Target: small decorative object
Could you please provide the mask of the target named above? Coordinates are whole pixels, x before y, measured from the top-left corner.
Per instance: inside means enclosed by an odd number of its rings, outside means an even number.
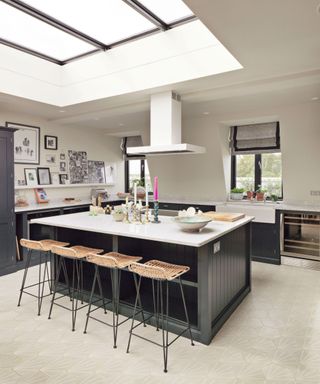
[[[34,189],[35,194],[37,203],[39,204],[44,203],[48,203],[49,201],[47,194],[44,189],[40,188],[35,188],[37,189]]]
[[[173,220],[180,226],[181,230],[188,232],[198,232],[210,222],[212,221],[211,219],[202,215],[194,215],[196,216],[184,217],[174,217]]]
[[[40,164],[40,128],[38,127],[23,124],[10,122],[6,122],[6,127],[10,128],[15,129],[14,136],[14,162],[22,164]]]
[[[48,168],[39,168],[41,167],[37,168],[38,180],[39,185],[47,185],[51,184],[51,180],[50,169]]]
[[[59,176],[59,180],[60,184],[67,184],[68,179],[68,175],[66,174],[60,174]]]
[[[230,199],[233,200],[242,200],[243,198],[244,189],[242,188],[234,188],[232,189],[231,190],[230,195]]]
[[[256,200],[259,201],[263,201],[265,200],[265,196],[266,190],[263,190],[260,185],[259,188],[256,192]]]
[[[19,186],[25,186],[26,184],[26,180],[21,180],[23,179],[19,180],[21,179],[17,180],[18,187]]]
[[[45,135],[44,138],[44,145],[45,149],[52,150],[57,150],[58,148],[58,138],[57,136]]]
[[[134,179],[132,182],[133,187],[132,187],[131,191],[133,194],[134,196],[135,187],[136,189],[136,195],[138,199],[142,199],[145,198],[146,194],[146,190],[144,187],[144,180],[142,179]]]
[[[25,179],[28,186],[34,186],[38,185],[37,169],[35,168],[25,168],[24,171],[25,175]]]
[[[52,165],[52,164],[56,164],[56,155],[47,154],[46,157],[46,163]]]
[[[66,172],[66,162],[60,162],[60,172]]]
[[[145,207],[145,222],[146,224],[150,222],[149,213],[149,207],[147,204]]]
[[[115,206],[112,212],[113,219],[118,222],[121,221],[123,221],[125,216],[122,206]]]
[[[28,202],[28,201],[24,194],[16,193],[15,196],[15,206],[18,207],[25,207],[29,205]]]
[[[112,210],[112,207],[109,205],[108,204],[105,208],[104,212],[106,213],[104,214],[111,214]]]
[[[66,157],[65,158],[65,153],[61,153],[60,155],[60,159],[61,161],[65,161]]]

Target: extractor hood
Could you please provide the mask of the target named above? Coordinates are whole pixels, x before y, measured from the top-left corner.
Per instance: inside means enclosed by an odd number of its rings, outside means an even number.
[[[146,146],[132,147],[127,148],[127,155],[158,155],[181,154],[192,154],[205,153],[205,149],[206,148],[186,143],[181,143],[181,103],[180,96],[175,93],[168,91],[151,96],[150,107],[150,120],[151,124],[150,133],[150,145]]]

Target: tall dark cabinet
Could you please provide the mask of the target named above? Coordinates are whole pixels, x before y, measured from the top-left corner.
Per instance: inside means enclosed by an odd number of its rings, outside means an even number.
[[[13,139],[13,130],[7,129],[9,128],[0,127],[0,274],[16,264],[15,229],[14,195],[14,162]]]

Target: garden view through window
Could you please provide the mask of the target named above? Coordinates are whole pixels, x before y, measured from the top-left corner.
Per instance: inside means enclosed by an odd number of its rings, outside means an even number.
[[[235,174],[235,179],[236,183],[235,187],[242,188],[246,191],[254,191],[260,188],[266,192],[268,196],[275,195],[282,198],[282,172],[281,153],[264,153],[262,154],[242,154],[236,155]]]

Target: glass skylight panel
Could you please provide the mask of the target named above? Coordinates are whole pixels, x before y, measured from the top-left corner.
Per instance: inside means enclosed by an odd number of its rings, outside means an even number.
[[[139,0],[141,4],[142,4],[161,19],[166,23],[169,24],[173,22],[193,15],[192,11],[188,8],[182,0]]]
[[[24,2],[71,27],[107,45],[156,28],[154,24],[121,0],[29,0],[25,0]]]
[[[61,61],[92,51],[97,48],[58,29],[53,27],[48,24],[37,19],[0,1],[0,37],[3,39],[46,55]]]

